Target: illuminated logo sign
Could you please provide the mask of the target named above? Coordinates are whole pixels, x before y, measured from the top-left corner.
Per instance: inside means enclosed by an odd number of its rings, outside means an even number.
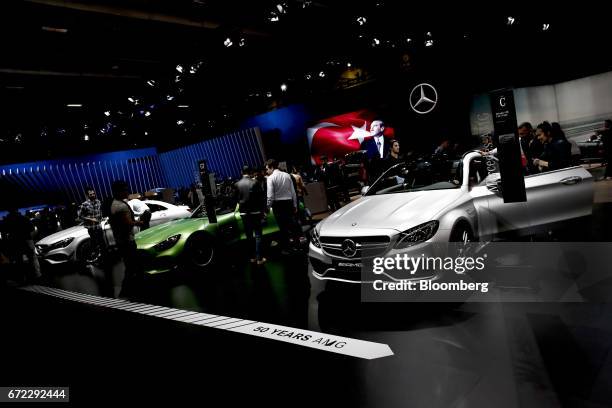
[[[437,104],[438,96],[436,89],[430,84],[426,83],[422,83],[415,86],[412,90],[410,94],[410,99],[409,99],[411,108],[417,113],[422,114],[426,114],[430,112],[434,109]]]

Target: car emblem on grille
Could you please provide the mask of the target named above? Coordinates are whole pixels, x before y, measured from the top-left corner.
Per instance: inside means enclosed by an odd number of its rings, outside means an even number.
[[[356,226],[357,224],[357,222],[354,222],[350,225],[352,226]]]
[[[342,252],[345,256],[350,258],[351,257],[355,256],[355,255],[357,251],[357,247],[355,242],[349,239],[345,239],[342,244]]]

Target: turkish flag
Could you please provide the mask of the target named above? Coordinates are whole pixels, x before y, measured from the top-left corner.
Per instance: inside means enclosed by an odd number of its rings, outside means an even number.
[[[330,160],[335,156],[342,159],[346,154],[360,150],[361,143],[365,140],[371,138],[369,131],[372,121],[378,118],[374,112],[367,110],[361,110],[335,116],[321,120],[315,125],[307,129],[307,134],[311,155],[311,159],[312,163],[317,165],[321,164],[320,156],[325,155]],[[389,138],[393,138],[394,134],[393,128],[385,126],[383,135]]]

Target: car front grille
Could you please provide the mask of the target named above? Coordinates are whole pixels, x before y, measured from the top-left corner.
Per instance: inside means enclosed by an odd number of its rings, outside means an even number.
[[[383,254],[387,249],[390,243],[390,238],[387,236],[377,236],[355,237],[348,238],[344,237],[326,237],[322,236],[320,239],[322,249],[329,255],[333,257],[337,257],[347,259],[356,259],[372,257]],[[356,250],[354,255],[347,255],[344,251],[343,246],[347,240],[353,241],[355,245]]]

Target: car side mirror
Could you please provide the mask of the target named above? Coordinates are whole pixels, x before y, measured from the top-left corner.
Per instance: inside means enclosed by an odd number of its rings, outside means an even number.
[[[368,186],[363,186],[361,190],[361,194],[364,195],[367,193],[370,187]]]

